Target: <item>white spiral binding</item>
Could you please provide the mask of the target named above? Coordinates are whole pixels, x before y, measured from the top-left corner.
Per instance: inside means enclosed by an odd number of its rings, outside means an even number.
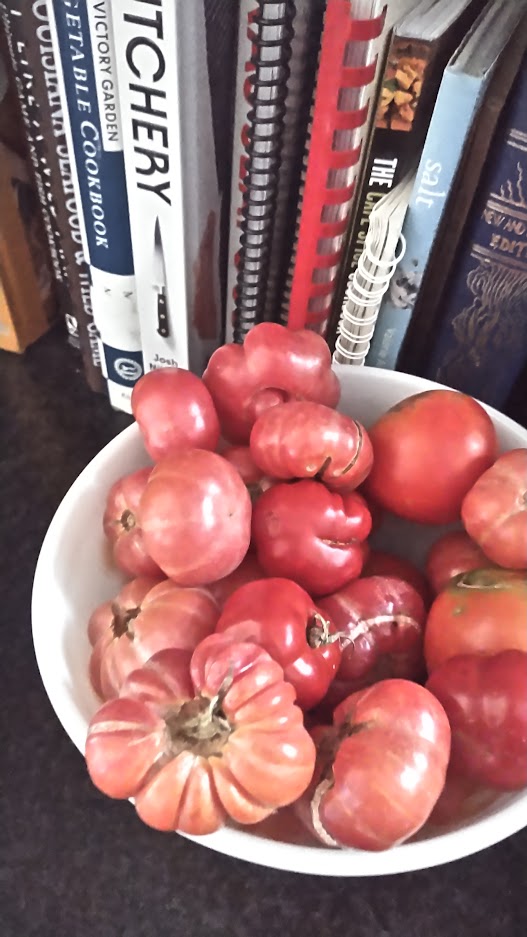
[[[362,366],[369,350],[375,327],[382,298],[388,289],[394,273],[406,250],[406,240],[401,232],[398,239],[400,246],[399,252],[388,261],[374,255],[367,239],[356,269],[349,280],[339,324],[333,360],[340,363],[348,362]],[[363,311],[371,308],[373,312],[368,316],[364,316]],[[383,273],[377,272],[383,267],[387,270]],[[371,265],[369,270],[366,265],[367,261]]]

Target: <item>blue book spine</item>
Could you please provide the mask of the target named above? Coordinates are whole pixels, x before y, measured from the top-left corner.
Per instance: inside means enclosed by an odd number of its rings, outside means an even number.
[[[81,210],[84,248],[90,266],[92,299],[94,318],[100,334],[104,368],[111,404],[129,413],[132,388],[143,372],[143,367],[122,140],[119,111],[110,0],[51,0],[49,12],[64,108],[68,145],[73,158],[76,193]]]
[[[442,298],[443,317],[430,359],[422,375],[476,397],[498,409],[502,408],[527,357],[527,56],[525,56],[497,129],[464,232],[462,242],[447,290]]]
[[[426,272],[429,258],[448,200],[449,193],[458,170],[464,148],[487,83],[486,79],[470,77],[449,66],[445,71],[424,146],[402,232],[406,242],[405,253],[395,272],[381,305],[366,364],[389,369],[395,368],[398,355],[411,318],[421,282]]]

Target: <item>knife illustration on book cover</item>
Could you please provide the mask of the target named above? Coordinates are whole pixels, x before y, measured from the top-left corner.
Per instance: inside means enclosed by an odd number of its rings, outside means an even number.
[[[157,216],[154,231],[154,288],[157,293],[157,331],[160,336],[164,338],[168,338],[170,333],[169,328],[168,309],[166,291],[167,286],[166,269],[161,233],[159,217]]]

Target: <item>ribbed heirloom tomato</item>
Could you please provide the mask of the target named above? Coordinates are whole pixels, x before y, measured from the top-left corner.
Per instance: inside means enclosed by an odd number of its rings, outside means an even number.
[[[370,576],[354,580],[332,595],[319,599],[320,610],[331,618],[338,633],[342,635],[342,655],[338,673],[330,686],[324,703],[330,705],[338,703],[351,693],[382,679],[394,677],[416,680],[424,676],[423,636],[426,612],[421,595],[406,581],[394,577]]]
[[[251,432],[250,447],[254,461],[267,475],[280,479],[316,478],[325,483],[330,489],[342,491],[355,489],[364,481],[371,469],[373,460],[372,448],[368,434],[362,425],[354,419],[321,404],[307,401],[291,401],[273,407],[265,411],[256,421]]]
[[[211,834],[231,818],[241,824],[254,824],[298,798],[310,783],[315,761],[315,746],[303,724],[302,711],[294,704],[295,690],[283,680],[283,669],[260,647],[254,644],[226,642],[222,635],[213,635],[198,646],[189,665],[188,652],[173,650],[160,651],[144,667],[130,674],[119,697],[104,704],[90,723],[86,745],[86,763],[93,783],[107,795],[117,798],[133,797],[139,818],[158,830],[176,830],[195,835]]]
[[[204,585],[228,575],[240,564],[249,547],[251,530],[251,500],[245,484],[236,469],[218,454],[198,449],[188,449],[164,458],[154,468],[140,502],[139,520],[147,550],[167,576],[181,585]]]
[[[218,443],[220,431],[218,418],[211,395],[201,379],[186,369],[175,367],[165,367],[145,373],[135,385],[132,394],[132,411],[141,431],[146,450],[154,461],[185,448],[215,449]]]
[[[332,492],[319,481],[303,480],[292,484],[276,484],[259,498],[253,507],[252,530],[252,541],[261,565],[268,575],[280,576],[292,579],[314,596],[330,594],[359,575],[362,569],[365,553],[363,545],[371,530],[371,516],[365,501],[357,492]]]
[[[137,515],[141,498],[144,492],[152,470],[150,466],[121,477],[108,491],[103,519],[103,529],[112,549],[113,557],[117,566],[130,576],[161,576],[161,570],[148,553]]]
[[[243,345],[233,343],[221,346],[212,355],[202,379],[212,395],[220,420],[223,434],[231,443],[248,444],[252,426],[257,418],[267,409],[285,401],[297,399],[320,402],[330,407],[336,407],[340,394],[340,382],[331,367],[331,357],[328,345],[321,336],[309,330],[292,331],[276,323],[264,322],[252,328],[246,336]]]
[[[312,784],[296,808],[303,821],[321,841],[330,846],[344,846],[372,850],[387,849],[409,838],[426,822],[443,788],[450,753],[450,728],[446,714],[437,699],[424,687],[406,680],[388,679],[347,697],[335,710],[332,727],[316,727],[312,733],[318,746],[317,763]]]
[[[220,612],[219,605],[208,590],[200,588],[181,588],[169,579],[145,589],[148,581],[137,579],[125,585],[114,601],[106,603],[94,613],[99,623],[106,618],[106,628],[101,630],[90,659],[90,675],[94,688],[103,699],[109,699],[117,695],[127,675],[139,667],[158,651],[169,647],[192,651],[200,641],[214,631]]]

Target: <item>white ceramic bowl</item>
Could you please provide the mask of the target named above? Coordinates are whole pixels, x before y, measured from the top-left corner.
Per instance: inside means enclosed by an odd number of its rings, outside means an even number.
[[[117,593],[123,579],[109,562],[100,521],[108,487],[121,476],[149,462],[136,425],[131,426],[110,442],[85,468],[65,496],[54,517],[42,545],[35,576],[32,600],[33,637],[37,660],[44,686],[59,720],[79,751],[83,754],[88,722],[99,705],[88,680],[89,645],[85,626],[93,607]],[[527,792],[503,796],[476,819],[437,835],[428,835],[381,853],[341,850],[304,845],[295,829],[288,832],[289,842],[277,841],[276,823],[264,824],[259,830],[227,828],[196,840],[219,852],[271,867],[306,873],[337,876],[383,875],[429,867],[467,856],[509,836],[527,824]],[[341,407],[368,426],[382,413],[404,397],[439,385],[400,373],[368,368],[337,368],[343,387]],[[420,563],[428,544],[438,535],[438,528],[421,528],[388,518],[377,538],[377,544]],[[502,450],[527,446],[527,431],[492,409],[487,408],[497,429]]]

